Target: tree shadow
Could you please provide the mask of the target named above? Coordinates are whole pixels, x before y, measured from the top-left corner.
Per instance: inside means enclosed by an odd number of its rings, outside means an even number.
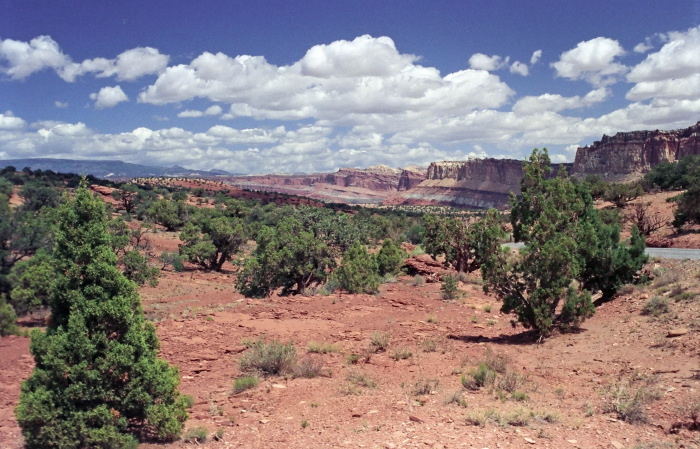
[[[535,330],[526,330],[517,334],[502,334],[495,336],[489,337],[481,335],[455,335],[451,334],[447,336],[448,339],[468,343],[489,343],[507,345],[529,345],[542,343],[540,336]],[[564,331],[556,331],[550,338],[556,337],[557,333],[566,334],[580,334],[586,330],[578,327]]]
[[[539,339],[539,334],[533,330],[529,330],[514,334],[501,334],[497,336],[489,337],[481,335],[455,335],[451,334],[446,337],[449,339],[459,341],[466,343],[489,343],[509,345],[529,345],[538,343]]]

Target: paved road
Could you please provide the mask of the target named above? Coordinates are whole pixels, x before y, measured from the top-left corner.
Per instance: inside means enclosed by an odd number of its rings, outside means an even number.
[[[668,248],[646,248],[646,253],[653,257],[672,259],[700,259],[700,250],[696,249]],[[521,243],[509,243],[504,246],[509,246],[514,248],[518,248],[524,245]]]

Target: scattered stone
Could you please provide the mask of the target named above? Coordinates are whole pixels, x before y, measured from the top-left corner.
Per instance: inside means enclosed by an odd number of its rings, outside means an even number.
[[[621,443],[617,441],[613,440],[612,439],[611,444],[615,449],[623,449],[626,447]]]
[[[571,444],[575,444],[573,445],[577,444],[577,440],[573,439],[570,439],[566,441],[570,443]]]
[[[528,437],[524,437],[524,440],[528,443],[532,444],[536,444],[536,441],[535,440]]]
[[[272,388],[281,389],[286,389],[287,387],[286,385],[280,384],[271,384]]]
[[[425,421],[422,419],[414,415],[409,415],[409,420],[412,422],[420,423],[424,423]]]
[[[686,334],[690,331],[686,328],[676,328],[668,332],[667,337],[668,338],[672,338],[681,336]]]

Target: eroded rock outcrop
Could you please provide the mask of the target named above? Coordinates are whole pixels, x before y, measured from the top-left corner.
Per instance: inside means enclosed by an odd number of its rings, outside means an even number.
[[[688,128],[670,131],[643,131],[621,132],[611,136],[604,135],[601,140],[577,150],[574,166],[574,173],[581,176],[592,174],[597,174],[607,178],[618,178],[624,176],[646,173],[657,164],[667,161],[671,162],[676,161],[688,155],[700,155],[700,122]]]
[[[379,203],[399,190],[402,185],[409,189],[420,183],[425,176],[421,172],[411,168],[402,170],[382,165],[376,165],[366,169],[344,168],[332,173],[320,173],[305,175],[284,175],[280,174],[253,176],[230,177],[227,182],[238,187],[253,190],[284,193],[309,197],[322,200],[352,203]]]
[[[520,181],[523,175],[523,161],[504,159],[472,159],[465,161],[447,161],[430,163],[426,175],[426,179],[413,189],[402,194],[403,203],[420,205],[427,204],[472,208],[481,208],[502,207],[506,205],[511,191],[520,193]]]
[[[502,208],[507,206],[509,198],[511,192],[519,195],[521,180],[523,176],[523,161],[510,159],[488,159],[471,159],[464,161],[447,161],[430,163],[426,175],[426,179],[417,186],[409,191],[403,192],[399,197],[399,203],[413,205],[441,205],[465,208]],[[559,165],[553,165],[552,175],[557,174]],[[571,170],[571,164],[563,164],[567,170]]]

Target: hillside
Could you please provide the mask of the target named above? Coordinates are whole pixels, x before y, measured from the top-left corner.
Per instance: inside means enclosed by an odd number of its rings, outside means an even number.
[[[125,180],[140,177],[217,177],[232,174],[219,170],[191,170],[179,166],[165,167],[146,166],[113,160],[81,160],[38,158],[28,158],[24,159],[18,159],[0,160],[0,167],[13,166],[18,170],[28,167],[33,170],[51,170],[56,172],[92,175],[99,178]]]

